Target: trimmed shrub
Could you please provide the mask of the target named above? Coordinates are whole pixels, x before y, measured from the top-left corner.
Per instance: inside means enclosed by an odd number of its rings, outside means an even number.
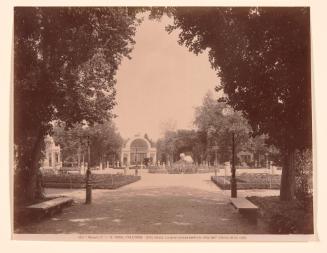
[[[269,229],[270,233],[277,234],[292,234],[296,233],[296,219],[295,221],[294,217],[289,217],[289,215],[281,214],[282,213],[277,213],[272,215],[271,216],[269,222]]]
[[[300,204],[298,200],[288,201],[280,201],[278,196],[262,197],[256,197],[248,197],[248,199],[260,208],[260,215],[263,220],[268,226],[269,232],[273,234],[313,234],[314,231],[313,226],[313,206],[311,200],[311,204],[304,207]]]
[[[295,176],[296,183],[296,187],[295,194],[297,199],[302,202],[303,206],[308,204],[306,203],[312,199],[313,191],[313,176],[312,155],[312,151],[310,150],[306,150],[302,152],[297,151],[296,156],[296,178]]]

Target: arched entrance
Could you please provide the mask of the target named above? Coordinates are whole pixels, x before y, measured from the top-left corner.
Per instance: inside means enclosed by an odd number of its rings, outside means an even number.
[[[148,158],[150,164],[155,164],[156,162],[156,148],[151,146],[151,144],[147,139],[142,137],[139,135],[135,135],[133,138],[129,139],[122,150],[121,158],[121,162],[123,166],[135,165],[139,164],[139,165],[144,163],[145,158]]]

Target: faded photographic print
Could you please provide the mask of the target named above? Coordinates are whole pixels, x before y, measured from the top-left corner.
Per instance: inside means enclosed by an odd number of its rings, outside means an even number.
[[[310,7],[126,7],[34,7],[14,7],[13,66],[13,114],[12,219],[14,239],[134,241],[307,241],[315,239],[314,191],[311,83]]]

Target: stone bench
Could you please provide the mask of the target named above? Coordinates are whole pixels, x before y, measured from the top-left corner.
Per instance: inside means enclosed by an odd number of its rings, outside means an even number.
[[[240,213],[248,218],[249,218],[249,220],[255,223],[257,223],[257,219],[258,213],[259,208],[251,202],[245,198],[231,198],[230,200],[232,205],[237,209],[238,209],[239,213]]]
[[[28,213],[31,218],[36,218],[39,220],[44,217],[47,216],[51,216],[55,214],[56,213],[61,212],[63,208],[72,205],[73,201],[73,199],[68,197],[59,197],[53,199],[36,204],[31,205],[26,208]]]

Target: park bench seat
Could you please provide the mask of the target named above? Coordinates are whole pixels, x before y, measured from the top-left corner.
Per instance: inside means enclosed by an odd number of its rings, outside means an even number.
[[[73,203],[73,199],[68,197],[59,197],[54,199],[53,199],[36,204],[31,205],[27,207],[28,212],[29,210],[30,215],[35,216],[39,219],[46,215],[52,215],[57,212],[59,212],[65,207],[69,206]]]
[[[251,202],[245,198],[231,198],[230,200],[232,205],[237,209],[238,209],[239,213],[240,213],[250,219],[251,221],[256,222],[257,222],[257,220],[258,212],[259,208]]]

